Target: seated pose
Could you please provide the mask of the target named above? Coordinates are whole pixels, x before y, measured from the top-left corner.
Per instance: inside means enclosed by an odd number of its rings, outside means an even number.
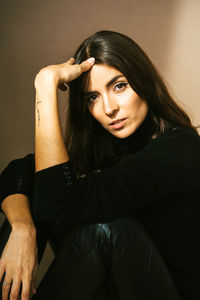
[[[133,300],[155,300],[200,299],[199,281],[200,255],[199,236],[200,154],[200,138],[196,128],[185,111],[176,104],[149,58],[135,42],[123,34],[110,31],[100,31],[85,40],[78,49],[74,57],[59,65],[51,65],[40,70],[35,79],[36,98],[35,119],[35,154],[29,154],[23,158],[12,161],[2,173],[0,183],[0,193],[1,207],[10,225],[10,232],[1,244],[0,277],[2,285],[2,300],[16,299],[20,293],[22,300],[29,299],[29,294],[34,293],[32,299],[104,300],[108,299]],[[47,240],[50,241],[56,257],[36,291],[35,284],[37,269],[38,251],[40,256]],[[65,136],[61,131],[58,109],[57,88],[64,90],[69,89],[67,126]]]

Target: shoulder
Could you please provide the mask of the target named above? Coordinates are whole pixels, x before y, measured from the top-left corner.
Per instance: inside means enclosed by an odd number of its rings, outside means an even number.
[[[191,128],[186,127],[182,126],[176,126],[178,127],[174,127],[167,130],[162,134],[161,133],[160,137],[165,136],[170,136],[174,137],[176,136],[181,137],[185,136],[189,137],[189,136],[191,137],[200,138],[199,134],[194,130]]]
[[[200,149],[200,137],[198,133],[196,132],[191,128],[187,128],[182,126],[178,126],[167,130],[161,134],[156,138],[151,140],[146,146],[145,148],[154,147],[160,149],[170,149],[175,151],[178,150],[182,150],[186,149],[191,150]]]
[[[135,154],[131,155],[122,161],[127,164],[134,165],[134,167],[143,165],[142,166],[146,167],[147,165],[153,168],[157,166],[164,168],[167,168],[173,165],[173,167],[182,167],[186,165],[189,167],[193,166],[195,163],[195,166],[200,168],[200,136],[193,130],[189,128],[178,126],[179,127],[169,129],[164,132],[154,139],[152,139],[139,151]]]
[[[189,169],[192,172],[196,171],[200,169],[200,136],[192,129],[179,126],[179,127],[174,128],[167,130],[156,138],[151,140],[141,151],[136,154],[135,159],[135,165],[139,164],[145,166],[149,166],[156,169],[156,168],[164,170],[169,168],[173,169],[173,172],[178,172],[180,173],[184,170],[188,172]]]

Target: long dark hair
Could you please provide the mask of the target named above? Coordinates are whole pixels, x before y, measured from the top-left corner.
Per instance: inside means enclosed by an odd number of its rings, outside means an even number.
[[[120,71],[127,79],[130,85],[136,93],[148,103],[149,111],[155,124],[155,130],[154,135],[157,136],[167,129],[177,125],[180,125],[191,128],[196,131],[196,129],[192,124],[188,114],[176,104],[169,92],[161,77],[149,58],[136,42],[125,35],[111,31],[99,31],[84,41],[78,49],[75,55],[75,63],[78,64],[90,57],[95,57],[95,63],[108,65]],[[66,133],[66,146],[71,160],[76,173],[80,175],[88,171],[96,168],[100,168],[113,158],[112,137],[90,114],[83,96],[84,88],[87,83],[88,72],[82,74],[79,78],[69,83],[70,89],[69,94],[68,121]]]

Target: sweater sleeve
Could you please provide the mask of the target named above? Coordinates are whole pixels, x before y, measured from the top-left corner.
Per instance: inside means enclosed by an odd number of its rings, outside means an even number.
[[[16,159],[10,162],[7,167],[3,170],[0,176],[0,205],[2,204],[1,203],[7,196],[18,193],[26,195],[30,199],[33,192],[33,184],[35,169],[34,154],[29,154],[25,156],[26,157]]]
[[[169,130],[150,142],[140,151],[136,154],[127,157],[114,166],[105,169],[98,173],[92,172],[86,175],[84,178],[76,179],[74,175],[70,162],[61,164],[36,172],[35,177],[35,187],[33,204],[36,212],[41,218],[48,222],[57,222],[62,224],[75,223],[93,223],[109,221],[117,217],[130,215],[137,211],[146,209],[149,205],[154,205],[158,202],[165,201],[177,195],[183,194],[199,186],[199,177],[200,161],[199,157],[200,145],[200,140],[199,136],[189,129],[180,128],[176,130]]]

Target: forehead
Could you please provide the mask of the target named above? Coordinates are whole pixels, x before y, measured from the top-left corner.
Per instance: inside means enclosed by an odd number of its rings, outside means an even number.
[[[120,75],[124,75],[121,72],[114,68],[110,66],[102,64],[95,64],[90,70],[87,82],[87,88],[86,86],[87,91],[94,90],[96,90],[100,88],[105,88],[106,84],[116,76]]]

